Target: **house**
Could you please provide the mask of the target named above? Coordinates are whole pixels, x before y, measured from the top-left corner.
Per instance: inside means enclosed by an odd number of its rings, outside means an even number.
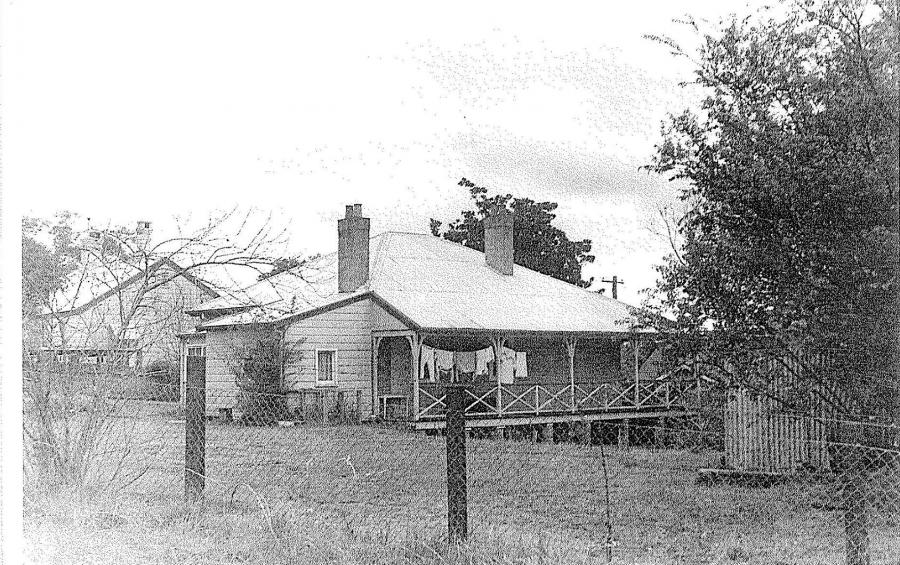
[[[302,409],[309,397],[345,403],[366,417],[405,419],[418,428],[443,426],[443,379],[468,380],[472,421],[480,420],[486,425],[508,425],[524,418],[547,423],[573,417],[607,419],[612,408],[617,413],[662,413],[672,407],[668,386],[658,381],[658,355],[638,354],[644,331],[632,330],[634,320],[627,304],[513,264],[513,215],[503,211],[485,220],[485,253],[427,234],[389,232],[370,237],[370,223],[358,204],[346,207],[345,217],[338,221],[338,250],[250,286],[240,298],[222,297],[205,303],[191,313],[201,319],[195,331],[183,336],[185,354],[206,356],[207,410],[213,413],[239,408],[236,375],[240,374],[242,354],[258,328],[275,329],[298,350],[284,361],[282,378],[289,405]]]
[[[114,368],[120,372],[137,373],[155,361],[176,363],[180,350],[179,334],[192,329],[197,320],[185,312],[219,295],[202,280],[185,271],[169,257],[151,260],[144,256],[125,258],[105,255],[99,248],[92,248],[91,242],[100,241],[95,230],[89,233],[79,268],[72,273],[63,289],[55,295],[46,311],[25,320],[24,341],[26,349],[32,358],[69,366]],[[139,222],[138,237],[148,237],[149,222]]]

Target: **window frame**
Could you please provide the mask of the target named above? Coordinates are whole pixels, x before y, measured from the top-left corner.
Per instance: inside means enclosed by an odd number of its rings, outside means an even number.
[[[185,357],[206,357],[206,346],[202,344],[186,344]],[[191,355],[191,350],[199,349],[201,355]]]
[[[315,348],[315,385],[318,387],[332,387],[337,386],[337,382],[338,351],[334,348]],[[320,365],[319,361],[320,357],[320,353],[331,353],[332,355],[331,380],[320,380]]]

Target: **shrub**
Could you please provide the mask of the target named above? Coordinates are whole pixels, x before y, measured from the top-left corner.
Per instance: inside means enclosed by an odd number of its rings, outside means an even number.
[[[282,334],[275,330],[261,329],[253,332],[253,338],[247,347],[238,352],[238,362],[233,364],[236,383],[239,389],[238,409],[241,414],[240,422],[250,425],[270,425],[291,416],[287,404],[282,376],[285,362],[294,349],[286,345]]]
[[[142,476],[150,466],[141,458],[140,442],[148,439],[147,433],[134,434],[140,420],[131,417],[133,404],[121,392],[122,382],[134,377],[111,366],[30,362],[24,367],[24,467],[26,493],[53,492],[61,487],[90,488],[99,492],[118,489]]]

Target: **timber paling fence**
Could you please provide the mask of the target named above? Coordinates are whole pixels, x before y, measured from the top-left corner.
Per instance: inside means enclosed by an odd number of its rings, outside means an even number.
[[[593,421],[573,415],[568,421],[519,423],[501,428],[471,428],[466,415],[466,386],[446,385],[446,429],[417,433],[404,424],[360,423],[355,392],[292,407],[282,395],[207,391],[203,357],[190,362],[184,404],[134,401],[116,412],[101,452],[110,460],[100,478],[118,481],[117,496],[151,506],[177,503],[191,516],[203,514],[206,534],[220,541],[198,560],[218,560],[224,553],[239,562],[446,562],[454,552],[464,552],[463,562],[623,563],[716,562],[900,563],[900,459],[897,427],[888,423],[827,421],[798,414],[774,413],[761,402],[747,408],[726,400],[714,406],[693,407],[691,415],[615,418]],[[859,442],[830,441],[820,428],[838,425],[856,428]],[[26,405],[26,418],[39,407]]]

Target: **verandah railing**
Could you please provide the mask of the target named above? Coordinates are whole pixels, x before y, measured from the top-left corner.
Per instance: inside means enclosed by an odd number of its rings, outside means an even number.
[[[470,416],[493,417],[558,414],[568,412],[574,413],[619,410],[673,409],[683,406],[686,395],[696,392],[697,383],[693,380],[656,379],[651,381],[620,380],[600,383],[550,384],[519,384],[475,383],[466,390],[466,414]],[[418,386],[419,398],[417,420],[440,418],[445,415],[446,407],[445,385],[438,383],[423,383]]]

